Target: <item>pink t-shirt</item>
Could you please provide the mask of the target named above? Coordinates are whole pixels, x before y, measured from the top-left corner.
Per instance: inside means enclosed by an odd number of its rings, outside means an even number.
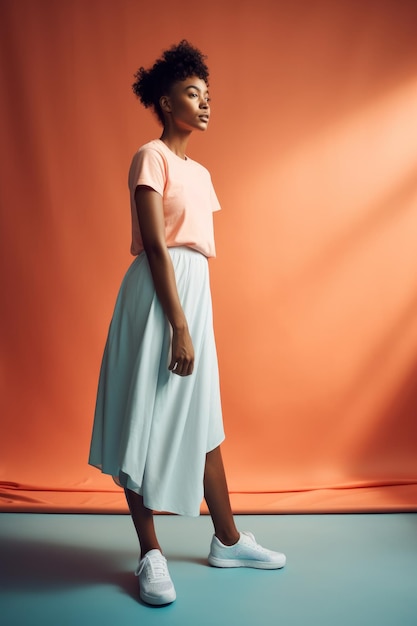
[[[132,222],[132,237],[131,254],[137,255],[144,251],[134,197],[137,185],[149,186],[162,196],[165,222],[165,234],[167,247],[186,246],[194,249],[209,257],[215,257],[215,249],[212,213],[220,208],[208,170],[190,158],[182,159],[169,149],[161,140],[157,139],[142,146],[134,156],[129,173],[129,182]]]

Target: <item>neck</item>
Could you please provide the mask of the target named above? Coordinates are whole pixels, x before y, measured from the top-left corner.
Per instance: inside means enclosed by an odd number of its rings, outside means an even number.
[[[186,151],[189,138],[191,134],[191,131],[178,132],[178,129],[174,132],[165,126],[160,138],[167,146],[172,152],[184,160],[186,157]]]

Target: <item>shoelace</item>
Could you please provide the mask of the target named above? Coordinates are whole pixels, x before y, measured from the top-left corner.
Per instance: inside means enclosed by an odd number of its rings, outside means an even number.
[[[148,573],[148,579],[155,578],[164,578],[168,576],[167,562],[164,556],[154,556],[150,557],[146,555],[140,562],[138,567],[135,573],[137,577],[141,574],[146,565],[149,565],[152,575],[151,577]]]
[[[253,543],[253,547],[257,547],[255,548],[260,552],[267,553],[270,551],[259,544],[257,542],[254,535],[249,531],[242,531],[242,534],[250,538],[250,539]]]

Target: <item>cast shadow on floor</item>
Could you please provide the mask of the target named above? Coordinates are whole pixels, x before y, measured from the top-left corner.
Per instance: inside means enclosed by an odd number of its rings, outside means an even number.
[[[119,587],[121,591],[138,601],[138,582],[133,573],[137,563],[134,551],[127,553],[125,549],[122,553],[116,549],[101,550],[82,546],[60,544],[46,541],[2,539],[0,543],[1,565],[0,580],[3,591],[42,592],[51,592],[68,588],[75,588],[87,585],[110,585]],[[207,566],[207,559],[169,554],[169,560],[174,561],[182,561],[201,566]]]

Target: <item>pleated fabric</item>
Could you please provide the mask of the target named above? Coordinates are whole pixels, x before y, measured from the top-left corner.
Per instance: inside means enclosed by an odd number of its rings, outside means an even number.
[[[146,254],[142,253],[135,259],[125,275],[118,295],[101,366],[89,462],[114,478],[120,485],[143,495],[145,506],[156,511],[166,511],[183,515],[198,516],[203,495],[203,479],[206,453],[218,446],[224,440],[217,358],[213,329],[212,310],[207,257],[187,247],[169,248],[174,268],[179,296],[184,310],[195,350],[195,366],[192,376],[181,377],[169,371],[171,343],[171,329],[156,295]]]

